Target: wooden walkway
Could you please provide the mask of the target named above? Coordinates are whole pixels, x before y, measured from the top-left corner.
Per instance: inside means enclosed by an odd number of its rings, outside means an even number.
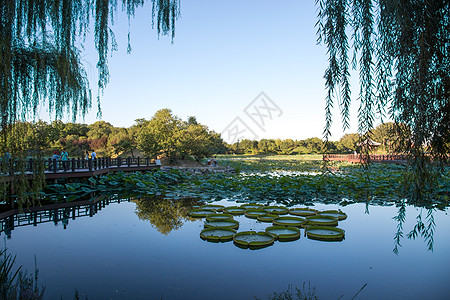
[[[367,155],[351,154],[346,155],[334,154],[323,154],[323,160],[336,161],[346,161],[354,163],[361,163],[365,161],[370,158],[370,162],[381,163],[386,163],[407,164],[407,155],[388,155],[372,154],[368,156]]]
[[[31,180],[37,169],[44,169],[45,179],[72,178],[77,178],[90,177],[118,171],[128,172],[157,170],[161,168],[161,165],[157,165],[154,161],[149,158],[132,157],[122,158],[111,158],[107,157],[91,160],[77,159],[73,158],[66,161],[55,161],[50,159],[39,162],[33,159],[29,159],[21,169],[17,161],[11,161],[5,166],[4,162],[0,163],[0,170],[7,170],[0,175],[0,180],[4,182],[12,181],[14,177],[19,176],[24,173]]]

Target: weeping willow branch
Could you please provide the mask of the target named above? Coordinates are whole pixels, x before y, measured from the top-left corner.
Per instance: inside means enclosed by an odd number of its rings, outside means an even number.
[[[349,50],[347,35],[351,34],[353,55],[352,62],[354,68],[359,70],[360,91],[359,95],[358,126],[359,134],[369,137],[375,121],[386,116],[407,127],[410,134],[404,137],[406,148],[401,150],[410,154],[414,188],[416,196],[420,196],[433,179],[431,165],[439,161],[444,163],[448,161],[450,137],[450,4],[447,0],[405,2],[398,0],[317,0],[318,12],[318,40],[326,45],[329,57],[329,66],[325,72],[325,86],[328,92],[326,98],[324,138],[328,141],[332,120],[332,109],[337,89],[342,91],[340,105],[344,130],[348,128],[350,97],[350,90],[348,84],[349,73],[347,68],[349,59],[347,54]]]
[[[108,54],[118,48],[111,28],[117,9],[117,0],[9,0],[0,2],[0,125],[3,155],[6,149],[5,145],[20,144],[21,135],[14,129],[18,121],[36,117],[38,110],[46,106],[51,116],[60,120],[66,113],[74,120],[79,115],[84,116],[91,107],[91,91],[84,67],[80,61],[80,56],[93,19],[94,37],[93,42],[98,53],[97,69],[98,73],[98,110],[100,114],[100,97],[109,81]],[[171,34],[172,42],[175,34],[175,23],[179,15],[180,0],[151,0],[153,9],[151,17],[159,35]],[[134,16],[136,8],[140,7],[150,0],[122,0],[122,7],[129,19]],[[10,150],[14,158],[26,156],[26,151],[18,146]],[[26,181],[18,180],[24,183],[24,188],[17,192],[21,198],[31,188]],[[32,183],[37,189],[42,185]]]

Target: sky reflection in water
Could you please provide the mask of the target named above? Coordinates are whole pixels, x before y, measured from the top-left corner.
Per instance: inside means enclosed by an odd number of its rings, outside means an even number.
[[[4,242],[10,253],[17,255],[16,262],[32,273],[36,256],[39,272],[39,280],[46,288],[45,299],[73,299],[75,289],[90,299],[252,299],[256,296],[265,299],[271,293],[286,290],[289,284],[300,287],[305,282],[316,288],[316,294],[322,299],[351,299],[366,282],[368,284],[355,299],[446,299],[450,291],[450,287],[447,282],[450,277],[450,219],[446,212],[434,211],[436,225],[434,251],[429,251],[421,236],[413,240],[402,238],[398,256],[393,253],[394,239],[397,223],[393,218],[399,210],[395,207],[370,206],[368,215],[364,204],[354,204],[341,208],[348,216],[347,220],[339,222],[339,228],[346,230],[346,239],[341,242],[325,242],[310,240],[303,236],[298,241],[279,243],[260,250],[246,250],[236,247],[232,242],[215,244],[201,240],[199,236],[204,220],[186,221],[181,228],[164,235],[157,231],[149,221],[139,219],[135,213],[136,204],[132,202],[123,202],[108,205],[91,218],[86,216],[70,221],[65,231],[60,221],[57,226],[51,223],[15,228],[10,239],[6,239],[3,232]],[[240,216],[234,218],[240,222],[239,231],[250,230],[262,230],[270,225]],[[404,236],[414,227],[420,208],[407,207],[404,228]],[[315,204],[314,209],[338,209],[337,205]],[[232,206],[234,202],[220,201],[221,205]],[[423,209],[423,219],[427,212]]]

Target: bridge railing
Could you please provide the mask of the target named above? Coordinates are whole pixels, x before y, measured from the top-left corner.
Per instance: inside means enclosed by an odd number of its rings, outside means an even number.
[[[143,158],[139,157],[118,157],[116,158],[106,157],[91,159],[88,160],[79,158],[70,158],[66,161],[58,160],[53,160],[50,158],[41,160],[33,159],[28,159],[25,161],[10,159],[6,161],[4,160],[0,161],[0,172],[4,174],[12,174],[23,171],[33,173],[42,170],[49,172],[66,172],[89,171],[97,170],[114,167],[127,167],[138,166],[136,167],[155,165],[155,163],[153,159],[146,157]]]
[[[367,160],[370,158],[371,161],[378,162],[390,162],[388,161],[397,162],[404,162],[408,160],[408,156],[400,154],[372,154],[368,155],[362,154],[324,154],[323,157],[324,160],[335,160],[342,161],[359,162]]]

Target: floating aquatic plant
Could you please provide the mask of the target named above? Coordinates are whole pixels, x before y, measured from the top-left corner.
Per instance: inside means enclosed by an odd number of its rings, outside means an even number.
[[[344,220],[347,218],[347,215],[343,212],[339,210],[326,210],[318,213],[320,214],[318,215],[325,216],[331,216],[337,218],[339,221]]]
[[[265,231],[273,235],[275,239],[275,240],[284,241],[291,241],[296,240],[300,238],[300,231],[299,229],[295,227],[277,226],[270,226],[265,229]]]
[[[301,226],[305,225],[307,221],[304,218],[291,216],[284,216],[273,219],[273,223],[274,225],[285,226],[302,227]]]
[[[245,231],[241,232],[235,234],[233,238],[234,243],[239,247],[244,248],[256,249],[263,248],[274,244],[274,236],[266,232]]]
[[[233,240],[233,237],[236,232],[236,230],[229,228],[218,228],[212,227],[210,228],[206,228],[201,231],[200,236],[203,239],[212,242],[225,242]]]
[[[332,216],[319,215],[315,215],[313,216],[309,216],[305,217],[307,221],[307,225],[313,225],[332,226],[337,226],[338,224],[338,220],[337,218]]]
[[[339,228],[327,226],[307,226],[306,230],[306,234],[308,238],[313,239],[324,241],[340,241],[344,239],[345,237],[345,231]]]

